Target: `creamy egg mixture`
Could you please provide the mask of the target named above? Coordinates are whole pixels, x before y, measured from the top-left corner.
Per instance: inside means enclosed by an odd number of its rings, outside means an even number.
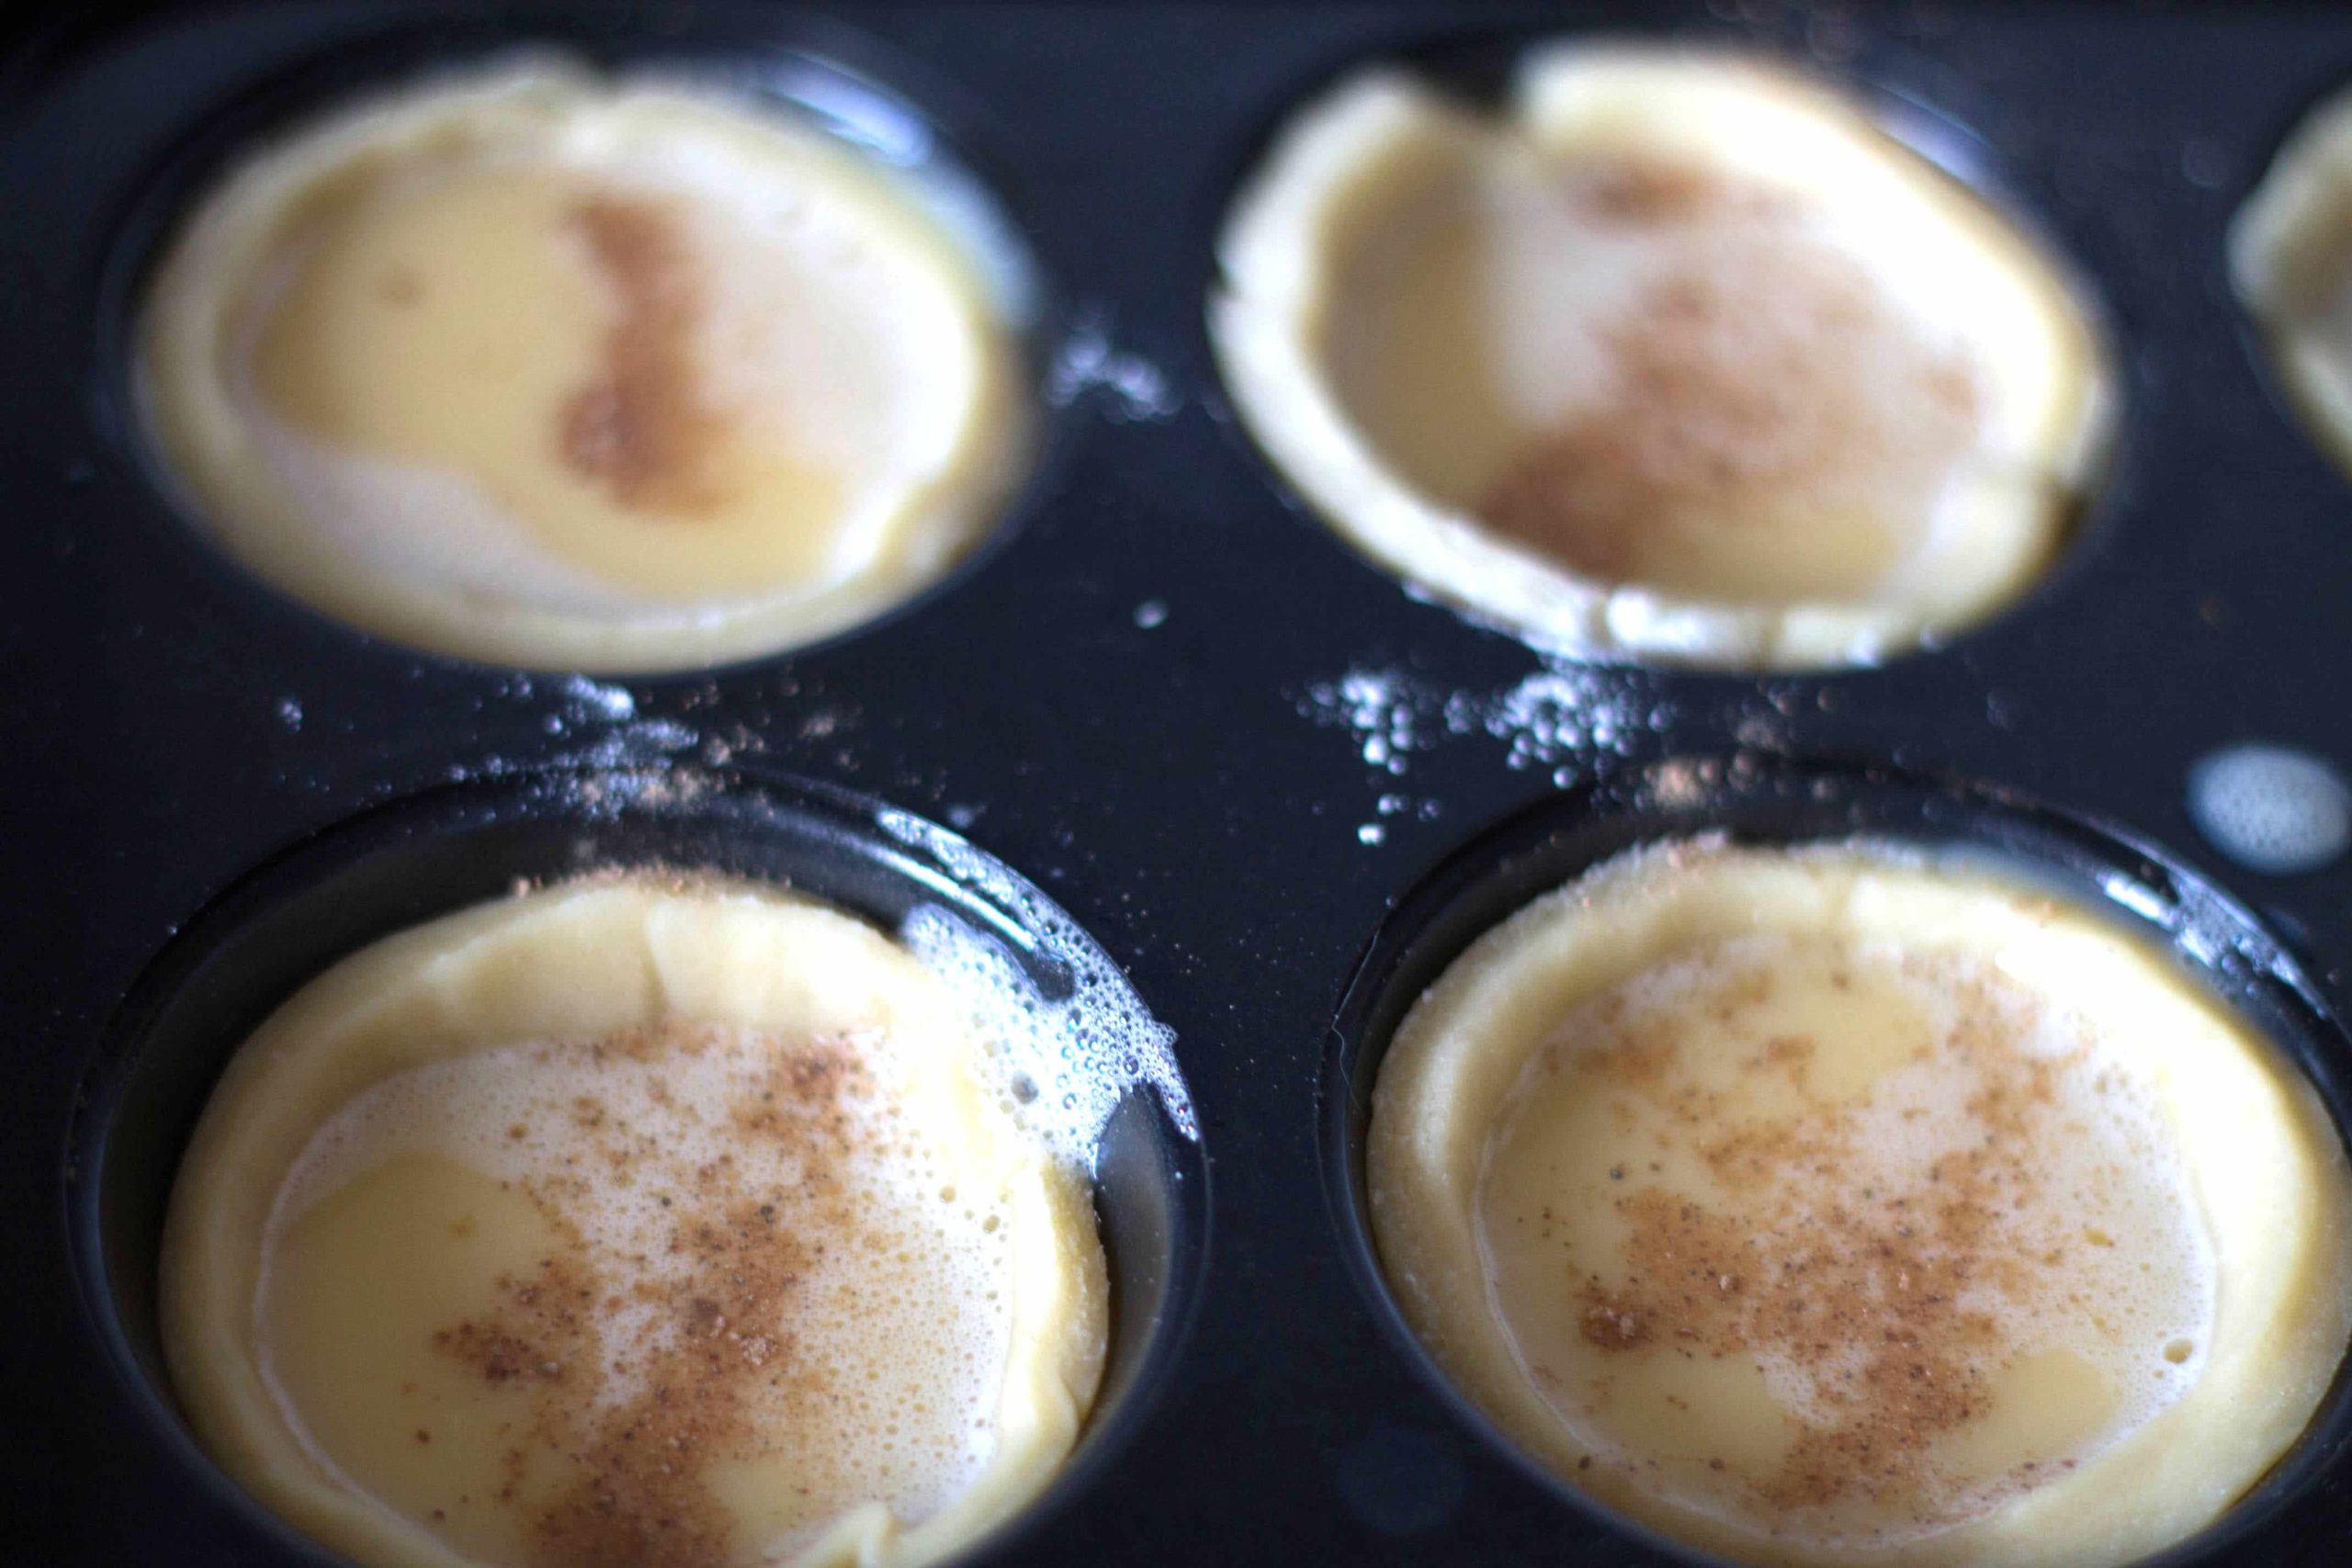
[[[1015,324],[974,247],[925,207],[914,184],[776,111],[678,83],[604,80],[535,62],[435,85],[343,111],[251,156],[198,206],[159,269],[144,314],[138,370],[150,423],[168,466],[218,540],[278,586],[363,627],[446,652],[525,665],[600,670],[687,668],[803,643],[870,617],[937,576],[989,523],[1021,465]]]
[[[2191,1535],[2233,1501],[2295,1440],[2331,1382],[2352,1331],[2352,1180],[2335,1129],[2296,1069],[2168,964],[2097,918],[2033,889],[1864,845],[1772,852],[1688,844],[1634,853],[1532,905],[1473,945],[1412,1010],[1379,1070],[1366,1166],[1379,1256],[1408,1318],[1442,1364],[1511,1437],[1572,1484],[1669,1534],[1744,1561],[1778,1563],[2124,1563]]]
[[[1238,201],[1223,236],[1210,324],[1238,411],[1273,461],[1326,518],[1382,563],[1464,608],[1557,649],[1717,665],[1789,667],[1866,661],[1968,626],[2012,598],[2050,563],[2086,485],[2106,426],[2100,354],[2084,312],[2047,258],[2003,219],[1828,90],[1758,62],[1658,46],[1579,43],[1534,51],[1498,115],[1478,114],[1385,67],[1348,79],[1295,118]]]
[[[623,880],[541,892],[439,919],[364,949],[297,993],[242,1048],[206,1110],[172,1198],[162,1277],[165,1343],[175,1386],[201,1440],[233,1478],[315,1539],[368,1564],[899,1564],[926,1562],[967,1542],[1035,1494],[1067,1453],[1093,1395],[1106,1345],[1104,1264],[1083,1179],[1014,1116],[988,1052],[939,980],[883,936],[825,907],[736,885],[678,887]]]

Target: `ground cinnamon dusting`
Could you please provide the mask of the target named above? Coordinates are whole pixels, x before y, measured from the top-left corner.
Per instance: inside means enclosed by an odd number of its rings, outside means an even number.
[[[1761,188],[1733,184],[1713,171],[1686,164],[1632,159],[1591,170],[1572,189],[1572,195],[1594,216],[1611,222],[1644,225],[1736,210],[1754,217],[1785,210],[1787,205]]]
[[[2062,1133],[2056,1081],[2069,1062],[2024,1051],[2016,1017],[1978,982],[1937,1052],[1965,1065],[1978,1089],[1960,1111],[1967,1134],[1957,1151],[1916,1171],[1892,1173],[1866,1145],[1853,1107],[1815,1103],[1796,1117],[1744,1122],[1725,1117],[1730,1092],[1694,1082],[1650,1020],[1600,1011],[1561,1068],[1637,1108],[1674,1143],[1693,1150],[1724,1197],[1709,1203],[1652,1181],[1631,1180],[1611,1203],[1624,1228],[1623,1257],[1571,1274],[1583,1342],[1602,1353],[1768,1357],[1796,1372],[1813,1392],[1785,1460],[1775,1472],[1741,1478],[1754,1496],[1780,1511],[1831,1505],[1858,1495],[1928,1518],[1939,1509],[1929,1470],[1933,1447],[1987,1410],[1984,1371],[2011,1350],[1999,1308],[2052,1290],[2064,1247],[2021,1256],[2018,1215],[2043,1197],[2035,1149]],[[1782,1033],[1738,1062],[1736,1084],[1773,1078],[1804,1095],[1818,1042]],[[1547,1209],[1539,1229],[1573,1250]],[[1713,1004],[1737,1011],[1737,995]]]
[[[530,1387],[531,1418],[514,1433],[493,1501],[529,1510],[533,1563],[697,1568],[729,1560],[737,1549],[731,1512],[711,1485],[716,1467],[759,1459],[792,1427],[794,1414],[829,1397],[826,1369],[797,1359],[792,1324],[800,1280],[825,1246],[857,1247],[881,1242],[844,1189],[843,1162],[853,1154],[851,1102],[872,1090],[865,1067],[842,1041],[818,1041],[785,1056],[733,1104],[733,1123],[745,1134],[781,1142],[797,1159],[802,1179],[791,1191],[762,1190],[727,1156],[695,1168],[683,1190],[662,1195],[670,1218],[662,1256],[636,1280],[600,1278],[566,1213],[593,1185],[588,1175],[563,1174],[522,1184],[560,1240],[527,1276],[501,1278],[495,1309],[439,1329],[434,1345],[489,1385]],[[661,1147],[584,1097],[571,1107],[575,1125],[599,1133],[590,1157],[612,1177],[664,1179]],[[627,1396],[615,1398],[599,1329],[622,1307],[650,1308],[655,1326],[627,1356]],[[620,1034],[589,1047],[650,1062],[706,1048],[709,1036],[688,1028]],[[552,1489],[544,1481],[549,1464],[569,1480]]]
[[[694,345],[705,308],[700,275],[674,213],[650,200],[602,195],[578,202],[569,220],[617,300],[617,313],[606,334],[598,378],[571,396],[562,408],[557,434],[562,458],[575,472],[605,487],[624,507],[674,515],[707,513],[722,499],[709,470],[721,421],[706,403]]]
[[[1600,334],[1610,369],[1607,393],[1526,449],[1494,485],[1478,510],[1488,525],[1581,573],[1606,581],[1639,581],[1671,568],[1675,552],[1704,547],[1697,530],[1805,505],[1878,510],[1897,528],[1974,437],[1981,417],[1978,386],[1966,361],[1930,349],[1896,315],[1860,265],[1805,231],[1804,212],[1792,202],[1691,171],[1638,165],[1595,172],[1571,192],[1594,223],[1650,235],[1664,257],[1630,307]]]

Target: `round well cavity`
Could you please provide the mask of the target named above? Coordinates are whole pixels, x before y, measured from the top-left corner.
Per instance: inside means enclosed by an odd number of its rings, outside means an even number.
[[[2097,299],[1960,127],[1897,94],[1709,41],[1632,34],[1476,41],[1360,66],[1319,90],[1276,130],[1227,209],[1208,301],[1209,335],[1238,419],[1288,488],[1374,562],[1476,619],[1573,655],[1724,670],[1815,669],[1869,664],[1945,641],[2035,593],[2066,555],[2104,473],[2117,391]]]
[[[1973,784],[1860,766],[1744,758],[1686,760],[1617,777],[1518,813],[1459,849],[1408,893],[1375,936],[1345,997],[1326,1059],[1322,1111],[1326,1171],[1334,1213],[1358,1281],[1408,1360],[1458,1416],[1599,1529],[1647,1542],[1665,1562],[1700,1558],[1598,1505],[1529,1456],[1450,1379],[1416,1336],[1374,1250],[1364,1167],[1374,1085],[1388,1045],[1413,1006],[1474,942],[1539,897],[1639,847],[1719,836],[1734,846],[1784,847],[1864,840],[1925,854],[1930,866],[1982,871],[2048,891],[2150,944],[2259,1034],[2316,1089],[2332,1137],[2341,1139],[2347,1100],[2341,1028],[2297,964],[2239,906],[2162,853],[2102,826]],[[2341,1366],[2308,1427],[2258,1483],[2214,1524],[2167,1552],[2165,1560],[2223,1561],[2261,1554],[2312,1525],[2323,1463],[2352,1422]]]
[[[250,875],[199,915],[151,968],[117,1018],[76,1126],[71,1224],[92,1323],[123,1377],[117,1394],[142,1411],[165,1444],[246,1521],[250,1550],[301,1553],[306,1543],[229,1481],[196,1444],[176,1407],[163,1362],[156,1302],[157,1241],[183,1147],[224,1063],[262,1019],[320,970],[386,934],[508,893],[519,883],[553,883],[607,869],[704,872],[785,886],[897,934],[915,924],[954,929],[997,955],[1048,1012],[1117,972],[1033,886],[952,834],[842,791],[777,780],[670,773],[561,774],[454,788],[388,806],[307,841]],[[1205,1220],[1205,1169],[1181,1084],[1166,1072],[1108,1101],[1091,1164],[1094,1208],[1110,1274],[1110,1338],[1102,1382],[1074,1451],[1039,1499],[973,1550],[1010,1543],[1088,1484],[1142,1422],[1170,1368],[1198,1285]],[[1149,1021],[1132,994],[1091,997],[1096,1014]]]
[[[1030,232],[945,93],[857,36],[816,21],[772,24],[738,12],[655,29],[576,17],[524,32],[499,22],[393,34],[220,106],[165,156],[116,241],[100,310],[112,423],[200,541],[307,610],[413,649],[502,665],[643,674],[715,667],[819,644],[898,616],[969,574],[1014,528],[1057,423],[1044,386],[1057,316]],[[555,174],[537,194],[474,187],[508,178],[492,143],[514,136]],[[694,164],[741,156],[764,164],[721,179]],[[240,233],[301,264],[280,279]],[[405,157],[443,171],[423,186],[399,171]],[[889,322],[925,321],[920,353]],[[433,256],[463,252],[477,261],[435,270]],[[337,119],[364,106],[378,130]],[[461,245],[435,240],[488,222]]]

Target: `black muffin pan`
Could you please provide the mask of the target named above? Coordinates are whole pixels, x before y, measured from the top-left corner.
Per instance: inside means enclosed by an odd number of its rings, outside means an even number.
[[[922,903],[997,935],[1047,994],[1079,982],[1048,939],[1066,913],[1170,1029],[1193,1111],[1139,1093],[1113,1120],[1097,1178],[1119,1312],[1110,1382],[1074,1461],[1036,1506],[958,1561],[1635,1564],[1693,1559],[1599,1513],[1519,1456],[1438,1377],[1390,1306],[1364,1237],[1358,1146],[1370,1077],[1403,1007],[1486,924],[1619,848],[1698,830],[1775,842],[1863,832],[2003,857],[2147,931],[2270,1031],[2352,1123],[2352,866],[2276,879],[2237,868],[2199,840],[2183,802],[2187,773],[2217,747],[2259,739],[2352,761],[2352,488],[2287,412],[2224,277],[2223,229],[2301,110],[2352,77],[2352,15],[2291,6],[1395,4],[659,4],[637,6],[234,5],[14,17],[0,43],[0,866],[10,902],[0,1183],[7,1259],[3,1560],[59,1564],[331,1562],[250,1502],[191,1443],[156,1365],[153,1245],[176,1154],[226,1054],[301,979],[377,935],[530,880],[618,863],[701,867],[785,878],[888,925]],[[816,648],[700,674],[590,682],[424,656],[335,625],[271,592],[194,531],[140,441],[125,361],[137,291],[175,213],[239,149],[331,101],[527,44],[716,73],[979,185],[1025,246],[1043,303],[1029,345],[1044,426],[1039,464],[991,543],[913,604]],[[2120,390],[2117,448],[2065,558],[2026,599],[1976,631],[1872,670],[1762,678],[1559,663],[1409,594],[1300,508],[1230,415],[1201,323],[1224,204],[1282,118],[1354,65],[1399,59],[1478,96],[1530,39],[1625,28],[1755,47],[1849,83],[1894,130],[2043,235],[2084,284],[2111,344]],[[2245,1503],[2165,1562],[2336,1563],[2352,1536],[2352,1393],[2340,1379],[2311,1432]]]

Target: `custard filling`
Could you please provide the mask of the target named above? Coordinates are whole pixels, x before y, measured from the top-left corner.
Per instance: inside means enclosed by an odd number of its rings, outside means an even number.
[[[260,412],[322,461],[343,456],[399,469],[462,476],[554,558],[615,587],[684,601],[824,577],[856,457],[848,439],[823,440],[820,421],[721,397],[702,367],[711,287],[701,256],[752,245],[750,234],[695,239],[697,213],[673,197],[630,192],[554,170],[489,168],[358,192],[314,215],[288,279],[256,313],[252,376]],[[845,375],[834,390],[846,406],[880,400]],[[774,278],[780,295],[791,290],[787,261]]]
[[[1464,105],[1390,68],[1353,75],[1295,118],[1238,197],[1220,241],[1221,280],[1208,305],[1212,337],[1238,414],[1283,473],[1339,531],[1413,583],[1549,649],[1734,666],[1797,667],[1868,661],[1973,624],[2020,592],[2055,556],[2104,440],[2106,393],[2098,342],[2067,280],[2026,236],[1825,85],[1758,62],[1661,45],[1583,40],[1531,50],[1496,110]]]
[[[554,63],[526,62],[448,79],[345,108],[249,157],[197,207],[158,269],[141,329],[139,382],[151,430],[209,531],[271,581],[359,626],[443,651],[536,666],[603,670],[685,667],[801,643],[862,620],[927,583],[975,541],[1021,466],[1027,414],[1016,392],[1017,335],[1029,306],[1002,234],[923,185],[773,107],[679,81],[601,81]]]
[[[2211,1247],[2179,1197],[2182,1179],[2155,1109],[2100,1061],[2098,1042],[1987,964],[1856,942],[1756,936],[1688,953],[1576,1008],[1523,1074],[1489,1145],[1477,1216],[1495,1302],[1536,1385],[1598,1452],[1704,1509],[1750,1517],[1775,1531],[1843,1540],[1917,1534],[1980,1515],[2042,1472],[2070,1471],[2166,1405],[2195,1380],[2215,1308]]]
[[[208,1107],[173,1197],[163,1275],[168,1360],[199,1437],[239,1482],[326,1545],[369,1564],[912,1564],[960,1548],[1034,1495],[1074,1441],[1104,1356],[1104,1267],[1082,1179],[1014,1115],[989,1054],[935,978],[886,939],[824,908],[737,887],[673,890],[626,882],[544,892],[439,920],[357,953],[286,1004],[240,1054]]]
[[[2283,1055],[2165,958],[2098,915],[2004,875],[1869,842],[1775,852],[1699,841],[1633,852],[1527,908],[1473,943],[1408,1012],[1379,1068],[1365,1159],[1378,1257],[1406,1318],[1445,1371],[1517,1442],[1568,1483],[1677,1540],[1745,1562],[1779,1564],[2123,1564],[2193,1536],[2254,1485],[2309,1424],[2352,1339],[2352,1173],[2326,1109]]]
[[[1464,193],[1383,215],[1384,233],[1361,239],[1337,279],[1328,331],[1333,387],[1363,431],[1415,486],[1572,574],[1727,604],[1777,605],[1866,599],[1925,547],[1948,488],[1982,434],[1980,376],[1966,345],[1936,339],[1871,277],[1811,203],[1705,171],[1629,158],[1550,169],[1510,159],[1477,172]]]

